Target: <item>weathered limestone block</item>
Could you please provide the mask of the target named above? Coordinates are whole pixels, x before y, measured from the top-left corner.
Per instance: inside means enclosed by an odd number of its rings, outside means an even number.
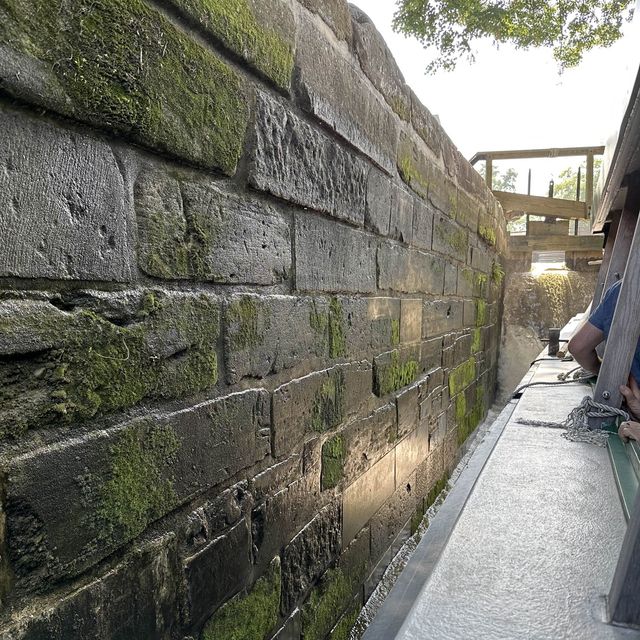
[[[282,586],[281,611],[285,615],[293,609],[298,601],[308,592],[315,581],[323,574],[339,553],[341,540],[341,512],[340,503],[332,503],[326,507],[285,547],[282,558]]]
[[[402,180],[421,197],[427,199],[431,185],[433,161],[430,157],[427,149],[420,139],[416,137],[411,128],[402,128],[400,135],[397,157],[397,167]]]
[[[467,259],[467,264],[473,268],[483,272],[483,273],[487,274],[491,273],[493,261],[493,256],[491,251],[485,247],[469,247],[469,255]]]
[[[365,219],[365,227],[370,230],[378,234],[386,236],[389,234],[392,191],[393,183],[385,174],[373,166],[368,174]]]
[[[346,488],[343,494],[343,528],[342,547],[346,547],[355,536],[367,523],[384,503],[395,491],[395,451],[391,451],[354,482]]]
[[[13,572],[21,583],[34,585],[64,576],[77,575],[144,531],[149,524],[196,496],[264,458],[270,451],[270,416],[268,394],[261,390],[251,390],[208,402],[174,413],[136,419],[114,428],[90,433],[55,447],[47,447],[16,457],[3,468],[7,478],[6,491],[7,540]],[[78,523],[70,530],[69,522]]]
[[[464,327],[471,327],[476,325],[476,321],[477,305],[476,301],[472,300],[463,300],[463,321]]]
[[[439,168],[436,164],[432,164],[431,167],[428,198],[432,205],[448,217],[452,219],[456,218],[458,190],[455,183],[449,178],[444,171]]]
[[[371,556],[374,560],[381,557],[394,541],[398,534],[411,517],[416,508],[418,496],[415,490],[416,482],[416,472],[402,480],[398,479],[397,489],[376,515],[371,519]]]
[[[422,370],[421,365],[421,347],[417,345],[394,350],[380,355],[374,359],[374,392],[381,397],[407,386],[416,380]]]
[[[219,302],[214,296],[153,291],[94,295],[90,292],[70,298],[72,311],[57,311],[53,305],[46,313],[41,306],[25,300],[0,302],[3,335],[23,340],[2,348],[13,353],[30,352],[38,345],[46,349],[25,357],[0,362],[0,436],[18,435],[30,428],[72,423],[133,406],[146,398],[173,398],[191,395],[215,385],[218,379]],[[126,309],[118,312],[119,301]]]
[[[275,557],[270,564],[267,572],[258,579],[251,589],[236,596],[217,611],[207,623],[201,636],[201,640],[220,640],[224,638],[244,638],[256,640],[269,636],[275,631],[279,616],[279,609],[281,589],[281,574],[280,557]]]
[[[421,347],[421,362],[422,372],[428,372],[430,373],[442,366],[442,362],[443,340],[439,336],[422,342]]]
[[[422,299],[411,299],[405,298],[401,300],[400,340],[401,344],[419,342],[422,336],[422,328],[423,306]]]
[[[457,289],[458,267],[455,263],[445,262],[445,274],[444,291],[444,295],[451,296],[456,295]]]
[[[371,468],[374,464],[392,449],[397,439],[397,431],[396,410],[392,403],[377,410],[369,416],[350,424],[333,438],[327,441],[323,447],[323,461],[322,478],[323,488],[329,488],[335,486],[342,481],[349,483],[356,479]],[[336,440],[339,440],[342,451],[341,469],[336,469],[330,464],[332,460],[326,457],[327,448],[332,451]]]
[[[412,237],[412,244],[418,248],[423,249],[430,250],[432,246],[434,215],[433,207],[427,202],[419,198],[414,198],[413,230]]]
[[[307,433],[321,433],[337,427],[348,418],[359,413],[362,408],[371,399],[372,369],[368,362],[346,365],[338,365],[330,369],[314,373],[281,386],[273,393],[273,452],[276,457],[280,457],[296,448]]]
[[[433,250],[462,262],[466,261],[469,244],[468,231],[450,220],[447,216],[437,215],[434,220],[433,239]]]
[[[391,214],[390,221],[390,237],[405,243],[412,243],[413,237],[414,196],[402,188],[394,184],[392,188]]]
[[[463,325],[463,301],[454,299],[437,299],[424,301],[422,320],[422,336],[425,338],[457,330],[462,329]]]
[[[124,182],[112,151],[106,143],[46,122],[26,113],[4,108],[0,104],[0,128],[3,132],[4,143],[0,147],[0,190],[3,204],[0,210],[0,275],[27,278],[76,279],[125,282],[133,279],[132,268],[133,255],[128,240],[128,229],[132,223],[132,213]]]
[[[428,421],[424,421],[419,423],[413,431],[399,443],[396,448],[396,467],[397,481],[399,485],[407,480],[415,471],[418,466],[429,455],[429,436],[430,426]]]
[[[115,132],[156,151],[166,152],[195,164],[233,174],[242,151],[249,112],[244,81],[230,66],[179,30],[164,16],[139,0],[82,0],[72,3],[62,0],[54,0],[36,6],[26,0],[17,0],[0,10],[0,79],[6,92],[16,97],[93,125]]]
[[[461,225],[467,228],[473,232],[477,232],[480,228],[480,233],[487,241],[493,237],[491,244],[495,244],[495,228],[498,224],[492,220],[487,219],[483,220],[484,224],[480,224],[481,211],[485,208],[475,199],[462,190],[458,188],[457,201],[456,220]]]
[[[350,11],[346,0],[300,0],[300,3],[309,10],[319,15],[331,28],[339,39],[347,42],[351,42],[352,36],[352,23]]]
[[[376,241],[374,236],[346,227],[336,227],[335,223],[311,214],[296,214],[295,230],[296,289],[300,291],[312,291],[316,290],[338,292],[371,293],[376,290],[376,270],[375,257]]]
[[[405,389],[396,396],[396,407],[398,427],[398,439],[402,438],[415,429],[420,419],[420,404],[421,388],[422,382],[411,386]]]
[[[318,322],[318,318],[327,317],[329,311],[327,301],[320,298],[298,298],[290,296],[262,296],[254,294],[237,294],[230,297],[225,306],[224,319],[226,329],[224,345],[224,356],[228,383],[232,384],[245,377],[260,378],[292,367],[308,358],[329,355],[329,330],[326,322]]]
[[[139,264],[143,271],[152,276],[171,279],[188,279],[235,284],[275,284],[284,280],[291,268],[291,242],[289,225],[286,219],[272,207],[249,196],[240,196],[210,181],[196,180],[194,174],[178,173],[174,176],[165,171],[149,170],[140,174],[135,187],[139,242]]]
[[[339,561],[339,566],[345,575],[351,576],[353,586],[352,595],[356,594],[361,595],[363,590],[362,583],[368,577],[371,562],[370,555],[370,532],[369,527],[364,527],[347,546],[343,551]]]
[[[35,611],[31,605],[28,614],[22,615],[20,622],[0,629],[0,639],[5,640],[80,640],[87,638],[98,640],[112,640],[116,638],[171,640],[178,631],[178,617],[176,613],[182,604],[178,589],[180,581],[175,537],[169,534],[135,549],[105,575],[98,577],[58,600],[52,598],[53,604],[40,605]]]
[[[239,56],[253,68],[284,90],[289,90],[294,60],[295,36],[295,21],[290,6],[282,0],[235,0],[231,2],[212,2],[208,0],[171,0],[172,3],[195,19],[201,26],[235,54]]]
[[[411,100],[411,123],[418,134],[427,145],[437,159],[441,155],[443,143],[443,131],[439,122],[424,105],[412,90],[410,90]]]
[[[219,536],[185,563],[185,573],[189,606],[190,624],[195,627],[199,626],[225,601],[245,587],[251,576],[251,558],[250,535],[247,521],[243,519],[223,535]]]
[[[444,263],[442,258],[423,252],[387,242],[382,242],[379,248],[377,256],[378,270],[378,285],[381,290],[393,290],[408,293],[423,293],[442,294],[444,287]]]
[[[248,180],[251,186],[291,202],[320,211],[360,226],[364,220],[368,167],[362,159],[338,146],[335,141],[317,129],[312,127],[288,110],[278,101],[258,91],[256,110],[255,143],[251,157]]]
[[[349,5],[353,17],[354,43],[356,53],[363,71],[373,84],[382,94],[387,102],[399,117],[408,122],[411,120],[411,98],[410,91],[398,66],[387,44],[368,16],[354,5]]]
[[[397,118],[391,109],[366,81],[356,61],[328,39],[324,31],[320,29],[316,21],[306,16],[300,16],[297,45],[296,74],[297,89],[304,108],[370,158],[390,175],[394,169],[399,126]]]

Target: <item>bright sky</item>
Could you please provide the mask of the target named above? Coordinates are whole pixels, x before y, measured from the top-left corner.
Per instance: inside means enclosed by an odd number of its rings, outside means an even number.
[[[560,75],[550,50],[517,51],[510,46],[501,46],[499,50],[487,42],[480,42],[474,65],[461,62],[454,72],[441,72],[432,77],[424,74],[428,54],[416,40],[410,40],[392,31],[391,24],[396,4],[395,0],[351,0],[371,18],[386,40],[407,82],[433,114],[438,115],[444,128],[463,154],[468,158],[478,151],[574,146],[602,145],[619,127],[640,62],[640,16],[626,26],[624,38],[608,49],[599,49],[587,53],[581,65]],[[547,195],[547,186],[552,175],[572,163],[571,159],[552,161],[528,161],[521,164],[511,163],[519,172],[518,191],[526,191],[526,176],[529,166],[533,172],[533,194]]]

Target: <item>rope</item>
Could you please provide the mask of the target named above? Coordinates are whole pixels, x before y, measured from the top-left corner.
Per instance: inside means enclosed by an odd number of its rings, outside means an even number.
[[[557,378],[562,381],[568,379],[572,374],[573,380],[584,379],[588,379],[591,377],[595,377],[597,375],[579,366],[564,373],[558,374]]]
[[[511,398],[516,398],[520,392],[527,388],[535,386],[553,386],[565,384],[570,384],[587,380],[592,378],[594,374],[589,374],[588,376],[581,378],[577,378],[568,380],[548,381],[534,382],[523,385],[516,389],[513,394]]]
[[[574,442],[585,442],[595,444],[599,446],[606,446],[609,434],[609,432],[603,429],[595,430],[589,428],[588,422],[589,418],[610,418],[608,417],[622,418],[622,421],[629,421],[629,415],[626,411],[594,401],[591,397],[585,396],[580,405],[572,410],[567,417],[563,424],[566,432],[561,435],[568,440]]]

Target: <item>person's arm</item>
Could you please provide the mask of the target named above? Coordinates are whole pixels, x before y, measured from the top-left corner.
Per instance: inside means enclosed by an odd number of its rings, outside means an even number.
[[[568,349],[576,361],[586,370],[596,374],[600,371],[600,360],[596,352],[596,347],[604,340],[604,333],[588,321],[573,335],[569,342]]]
[[[630,439],[633,439],[640,442],[640,423],[632,421],[627,422],[622,422],[618,430],[618,434],[625,442]]]

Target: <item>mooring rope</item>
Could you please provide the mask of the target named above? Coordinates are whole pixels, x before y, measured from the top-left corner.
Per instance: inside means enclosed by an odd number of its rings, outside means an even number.
[[[626,411],[601,403],[594,401],[590,396],[585,396],[580,405],[571,411],[564,422],[563,425],[566,430],[562,435],[568,440],[575,442],[586,442],[596,444],[599,446],[606,446],[608,438],[610,432],[602,429],[590,429],[588,422],[590,418],[622,418],[622,421],[627,421],[631,418]]]

